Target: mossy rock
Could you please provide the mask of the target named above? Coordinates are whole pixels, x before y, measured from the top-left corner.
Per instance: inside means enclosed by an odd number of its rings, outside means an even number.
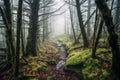
[[[97,54],[102,54],[107,53],[111,53],[111,50],[106,48],[98,48],[97,51],[96,55]]]
[[[87,80],[98,80],[96,78],[98,74],[100,71],[99,66],[98,68],[99,60],[98,59],[94,59],[90,57],[88,57],[84,63],[84,67],[82,71],[83,75],[84,75],[84,79]]]
[[[112,61],[112,53],[110,49],[104,48],[98,48],[96,52],[96,54],[98,57],[102,57],[101,58],[106,60],[107,59],[108,61]],[[106,57],[107,57],[108,58],[106,58]]]
[[[77,77],[81,77],[79,78],[83,77],[82,71],[83,65],[87,58],[91,56],[90,49],[84,49],[82,50],[76,50],[78,51],[74,50],[76,51],[71,51],[71,52],[68,56],[66,62],[65,67],[64,67],[67,72],[72,72],[76,73]]]
[[[110,74],[110,72],[106,71],[108,70],[103,69],[103,64],[100,63],[105,63],[100,61],[102,60],[96,59],[94,59],[90,57],[88,57],[84,63],[84,66],[82,72],[84,76],[84,80],[111,80],[109,79],[108,78]],[[110,52],[109,49],[101,48],[99,48],[96,53],[96,55],[105,60],[107,60],[111,62],[111,60],[109,58],[111,58],[110,55],[111,57],[111,53],[108,52]],[[108,58],[106,58],[105,57],[106,53],[107,54]]]
[[[68,55],[65,66],[67,67],[68,66],[76,66],[82,64],[86,59],[86,58],[90,56],[91,54],[89,49],[85,49],[87,50],[74,51],[73,51]]]

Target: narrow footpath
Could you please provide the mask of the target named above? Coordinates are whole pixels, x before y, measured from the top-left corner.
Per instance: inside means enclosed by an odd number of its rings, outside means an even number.
[[[64,66],[67,55],[66,49],[64,45],[63,45],[61,41],[57,40],[56,43],[57,46],[59,50],[59,54],[60,54],[59,60],[56,66],[50,73],[52,77],[53,80],[78,80],[74,73],[66,72],[65,72],[63,68]]]

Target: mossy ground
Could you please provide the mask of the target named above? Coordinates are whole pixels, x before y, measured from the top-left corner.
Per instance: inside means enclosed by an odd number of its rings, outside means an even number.
[[[25,57],[25,58],[27,62],[27,63],[21,59],[20,70],[21,75],[20,76],[20,80],[36,80],[41,79],[41,76],[45,76],[47,75],[43,75],[51,70],[49,66],[54,65],[56,65],[56,60],[58,52],[58,49],[56,48],[54,43],[50,41],[45,41],[47,42],[42,43],[39,45],[38,46],[37,53],[38,51],[38,56],[35,57],[31,56]],[[49,77],[48,80],[50,80]],[[47,77],[46,78],[47,80]]]
[[[111,80],[110,74],[111,72],[111,67],[112,55],[110,49],[105,47],[102,48],[101,46],[97,49],[96,54],[97,58],[93,59],[91,56],[92,50],[90,49],[82,49],[84,48],[80,47],[80,44],[75,45],[71,44],[74,42],[70,41],[64,41],[64,43],[69,47],[69,51],[68,49],[69,54],[67,58],[66,63],[64,69],[65,67],[65,70],[71,71],[77,73],[78,76],[82,74],[83,80]],[[103,41],[104,40],[100,40],[99,46],[101,43],[102,45],[103,46],[104,46]]]
[[[75,72],[78,77],[82,77],[82,80],[110,80],[112,79],[110,75],[111,71],[111,66],[112,56],[111,52],[109,48],[105,46],[107,44],[104,44],[104,40],[100,40],[96,54],[97,58],[93,59],[91,56],[92,51],[91,48],[87,49],[83,49],[82,40],[80,43],[76,44],[74,44],[74,41],[68,38],[62,38],[60,39],[63,43],[68,49],[68,55],[66,59],[66,62],[64,66],[64,70],[70,72]],[[42,43],[39,45],[38,46],[37,53],[38,51],[38,56],[34,57],[30,56],[26,57],[25,58],[27,62],[27,64],[22,58],[20,61],[20,80],[41,80],[41,76],[44,76],[44,80],[52,80],[52,76],[46,76],[46,72],[47,74],[51,69],[50,65],[51,66],[56,65],[57,60],[58,60],[59,55],[58,53],[58,49],[54,46],[56,46],[56,44],[50,41],[45,41],[47,42]]]

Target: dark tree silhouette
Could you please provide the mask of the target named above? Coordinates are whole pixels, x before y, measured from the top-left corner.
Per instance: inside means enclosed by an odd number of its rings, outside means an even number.
[[[14,75],[16,79],[18,78],[19,74],[19,64],[20,60],[19,62],[20,56],[20,35],[22,24],[22,8],[23,0],[19,0],[18,6],[17,19],[17,27],[16,34],[17,32],[16,43],[16,51],[15,64],[14,63],[15,67],[15,70]]]
[[[112,49],[112,56],[113,54],[112,63],[112,71],[115,78],[114,80],[119,80],[120,78],[120,51],[118,43],[118,36],[115,31],[114,28],[115,30],[115,26],[113,22],[113,18],[111,12],[111,11],[108,7],[106,1],[107,0],[95,0],[96,5],[100,12],[101,12],[102,16],[103,19],[107,27],[107,28],[109,35],[109,43]]]
[[[13,36],[12,31],[12,20],[11,7],[10,0],[3,0],[5,8],[4,7],[6,19],[8,24],[7,25],[9,26],[9,30],[11,34],[11,40],[13,41],[12,37],[13,39],[12,34]],[[8,56],[8,61],[11,61],[12,55],[13,57],[12,53],[13,53],[10,48],[10,44],[8,38],[8,36],[6,37],[7,41],[6,39],[7,46],[8,52],[7,50]],[[9,37],[10,37],[10,36],[9,35]]]
[[[120,0],[118,0],[116,1],[117,5],[116,4],[117,8],[116,6],[115,18],[115,22],[116,26],[115,30],[118,31],[119,30],[120,20]]]
[[[79,24],[81,31],[81,32],[83,39],[84,47],[89,47],[88,37],[87,36],[83,22],[82,18],[82,14],[80,6],[80,4],[79,0],[76,0],[77,13],[78,17]]]
[[[28,34],[28,38],[26,48],[26,55],[30,54],[34,56],[38,55],[37,54],[37,50],[36,52],[37,44],[36,46],[37,40],[37,36],[38,22],[38,17],[39,5],[39,1],[41,0],[34,0],[32,4],[31,3],[31,8],[30,21],[30,26]]]

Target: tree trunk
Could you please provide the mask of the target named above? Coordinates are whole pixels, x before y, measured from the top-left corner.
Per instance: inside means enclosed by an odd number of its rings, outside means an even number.
[[[15,49],[12,38],[12,30],[10,29],[11,27],[8,23],[8,21],[6,17],[6,15],[4,11],[5,10],[2,10],[1,6],[0,9],[2,16],[4,24],[5,24],[6,32],[7,38],[6,36],[7,40],[7,43],[9,48],[7,49],[9,49],[11,54],[8,55],[8,60],[11,60],[8,62],[12,62],[12,70],[14,73],[14,67],[15,69],[14,65],[15,61],[14,63],[15,59]],[[9,67],[11,67],[10,65]],[[14,75],[13,73],[12,75]]]
[[[91,0],[88,0],[88,9],[87,18],[88,20],[90,16],[91,6]],[[90,32],[91,30],[90,25],[90,21],[89,19],[87,26],[87,33],[89,39],[90,37]]]
[[[11,26],[10,28],[12,29],[12,18],[11,9],[10,0],[3,0],[4,2],[5,9],[6,17],[8,21],[9,26]]]
[[[17,29],[16,34],[17,32],[16,45],[16,54],[15,61],[16,59],[15,63],[16,61],[15,66],[15,71],[14,75],[16,79],[18,78],[19,74],[19,64],[20,50],[20,35],[22,24],[22,8],[23,0],[19,0],[18,6],[17,19]]]
[[[115,30],[118,31],[120,29],[118,29],[120,22],[120,0],[115,1],[117,2],[117,6],[115,14],[115,22],[116,26]]]
[[[34,56],[37,56],[37,51],[36,50],[37,44],[37,40],[38,26],[38,17],[39,5],[39,1],[41,0],[34,0],[31,6],[31,10],[30,23],[30,27],[28,35],[28,39],[26,47],[26,55],[29,55],[30,54]]]
[[[21,35],[21,43],[22,51],[22,55],[25,55],[25,50],[24,45],[25,47],[25,41],[24,43],[25,39],[24,41],[25,37],[24,34],[26,33],[23,31],[23,27],[21,27],[21,33],[20,31]],[[22,26],[23,26],[23,25],[22,24]],[[23,32],[24,32],[24,33],[23,34]]]
[[[72,10],[71,5],[69,5],[69,9],[70,15],[71,25],[72,29],[75,42],[76,43],[77,43],[77,39],[76,38],[74,26],[73,19]],[[70,4],[70,0],[69,0],[69,2]]]
[[[92,40],[93,38],[92,42],[92,46],[94,46],[96,36],[98,25],[99,20],[98,15],[98,10],[96,10],[95,22],[94,26],[94,30]]]
[[[44,15],[42,16],[43,20],[43,42],[47,39],[48,39],[49,32],[48,31],[48,15]],[[49,13],[50,8],[48,7],[43,7],[43,14]],[[43,6],[45,6],[47,1],[48,0],[43,0]]]
[[[113,18],[111,12],[111,11],[108,7],[106,1],[107,0],[95,0],[96,5],[100,11],[102,15],[102,17],[107,27],[107,28],[109,35],[109,43],[112,49],[112,56],[113,54],[112,63],[112,72],[115,78],[114,80],[120,80],[120,51],[118,43],[118,36],[115,32],[114,27],[115,29],[115,26],[113,22]]]
[[[97,37],[96,37],[94,45],[92,49],[92,56],[94,59],[96,55],[95,55],[97,47],[99,41],[100,35],[102,31],[103,24],[103,20],[101,20],[99,27],[98,34],[97,32]]]
[[[46,18],[46,15],[41,16],[43,17],[43,40],[42,40],[44,42],[45,41],[45,28],[46,28],[46,25],[45,24],[46,24],[44,19]],[[43,8],[43,14],[45,13],[45,8]],[[43,0],[43,4],[46,2]],[[43,5],[44,6],[44,5]]]
[[[79,22],[80,30],[81,28],[81,33],[83,38],[84,46],[85,48],[89,47],[89,43],[88,38],[86,34],[85,28],[83,24],[82,15],[81,11],[80,6],[79,0],[76,0],[77,13]]]
[[[12,36],[12,18],[11,9],[10,0],[2,0],[4,1],[5,11],[6,18],[9,26],[10,32],[11,30],[11,34]],[[8,52],[8,61],[11,61],[12,56],[12,52],[10,48],[10,44],[8,40],[8,37],[6,36],[7,50],[8,48],[7,54]],[[14,40],[12,38],[14,37],[11,36],[12,41]]]

